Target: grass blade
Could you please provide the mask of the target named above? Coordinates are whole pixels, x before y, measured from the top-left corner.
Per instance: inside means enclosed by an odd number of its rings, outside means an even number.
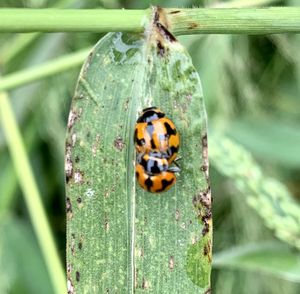
[[[66,148],[67,236],[67,258],[68,288],[69,292],[92,293],[116,292],[141,293],[152,291],[156,293],[204,293],[210,289],[211,247],[212,226],[211,218],[210,188],[208,180],[206,117],[199,77],[195,70],[187,53],[174,37],[159,25],[162,11],[153,11],[156,16],[153,24],[149,29],[147,37],[118,33],[106,35],[94,48],[82,69],[69,116]],[[182,172],[178,177],[177,184],[169,191],[160,195],[150,194],[135,185],[133,136],[135,121],[141,109],[153,105],[160,107],[175,123],[180,133],[182,145],[180,154],[183,158],[181,164]]]

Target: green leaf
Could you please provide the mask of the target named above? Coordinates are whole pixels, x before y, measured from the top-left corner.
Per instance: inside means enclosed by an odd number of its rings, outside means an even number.
[[[0,228],[0,293],[43,293],[47,294],[54,293],[47,270],[35,237],[27,224],[20,220],[8,215],[9,216],[1,217]]]
[[[298,168],[300,164],[299,149],[300,141],[299,124],[288,122],[283,118],[279,119],[263,118],[256,116],[255,118],[245,117],[236,121],[231,123],[228,128],[230,131],[229,135],[245,145],[250,150],[262,158],[271,161],[281,164],[283,166],[291,168]]]
[[[146,31],[146,36],[116,33],[106,35],[93,49],[82,69],[71,108],[68,124],[68,133],[66,147],[67,237],[67,264],[68,288],[71,293],[141,293],[145,292],[162,293],[205,293],[210,287],[211,253],[211,210],[207,155],[206,117],[200,81],[188,55],[184,49],[159,21],[163,18],[158,11],[153,23]],[[152,194],[144,191],[136,184],[134,166],[135,154],[133,140],[135,122],[142,109],[154,105],[163,110],[174,122],[181,137],[180,160],[181,172],[177,177],[177,184],[167,192],[160,194]]]
[[[224,251],[214,254],[213,266],[217,268],[225,268],[240,269],[259,273],[259,272],[272,275],[283,279],[300,283],[300,257],[299,252],[292,250],[287,246],[278,242],[266,242],[264,243],[254,244],[243,246],[234,247],[229,250]]]

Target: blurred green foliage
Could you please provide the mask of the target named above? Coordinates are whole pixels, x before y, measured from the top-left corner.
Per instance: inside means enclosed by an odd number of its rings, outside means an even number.
[[[239,35],[182,36],[178,38],[188,50],[201,77],[211,132],[222,132],[249,150],[267,175],[277,179],[286,185],[299,204],[300,194],[300,55],[300,35],[249,36]],[[267,293],[280,293],[291,294],[300,292],[299,277],[299,255],[297,251],[275,238],[273,231],[267,228],[255,209],[249,207],[243,194],[237,192],[232,179],[225,177],[212,165],[210,169],[213,195],[214,233],[214,251],[216,255],[216,266],[213,272],[212,286],[214,293],[230,294]],[[63,158],[67,116],[71,99],[79,72],[78,68],[23,87],[10,91],[10,98],[22,132],[43,200],[56,240],[63,261],[65,257],[65,219]],[[6,146],[5,138],[0,127],[0,293],[44,293],[46,287],[51,294],[51,287],[47,271],[36,241],[22,196]],[[7,74],[80,49],[95,44],[101,35],[84,33],[78,34],[61,34],[36,35],[21,52],[7,62],[7,54],[13,51],[23,37],[15,34],[0,34],[0,64],[2,74]],[[151,1],[133,0],[107,0],[73,1],[62,3],[67,7],[101,8],[146,8]],[[53,0],[27,0],[19,1],[5,0],[0,2],[0,7],[51,7],[57,3]],[[157,0],[150,3],[166,7],[187,7],[209,5],[217,1],[193,1]],[[292,275],[285,273],[285,267],[280,268],[280,259],[292,264],[297,270]],[[239,263],[240,258],[225,253],[236,248],[239,253],[246,251],[248,255]],[[263,254],[267,240],[276,249],[273,254]],[[279,1],[275,5],[299,5],[299,0]],[[273,269],[279,267],[283,274],[275,274],[266,268],[266,262]],[[255,249],[249,262],[247,247],[255,243]]]

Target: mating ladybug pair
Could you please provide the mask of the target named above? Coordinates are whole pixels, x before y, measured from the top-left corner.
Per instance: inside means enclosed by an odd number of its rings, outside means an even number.
[[[135,171],[137,180],[141,187],[147,191],[157,193],[167,191],[175,184],[176,180],[175,173],[180,171],[178,166],[171,167],[170,165],[175,162],[179,147],[179,135],[173,122],[165,116],[165,115],[161,110],[156,107],[151,107],[143,110],[142,114],[138,119],[135,128],[134,141],[137,154]]]

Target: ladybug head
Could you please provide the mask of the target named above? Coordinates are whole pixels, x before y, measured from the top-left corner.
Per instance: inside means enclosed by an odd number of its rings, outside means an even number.
[[[138,118],[137,122],[149,122],[155,120],[156,120],[165,116],[165,114],[158,108],[154,106],[152,107],[150,107],[143,109],[142,115]]]

